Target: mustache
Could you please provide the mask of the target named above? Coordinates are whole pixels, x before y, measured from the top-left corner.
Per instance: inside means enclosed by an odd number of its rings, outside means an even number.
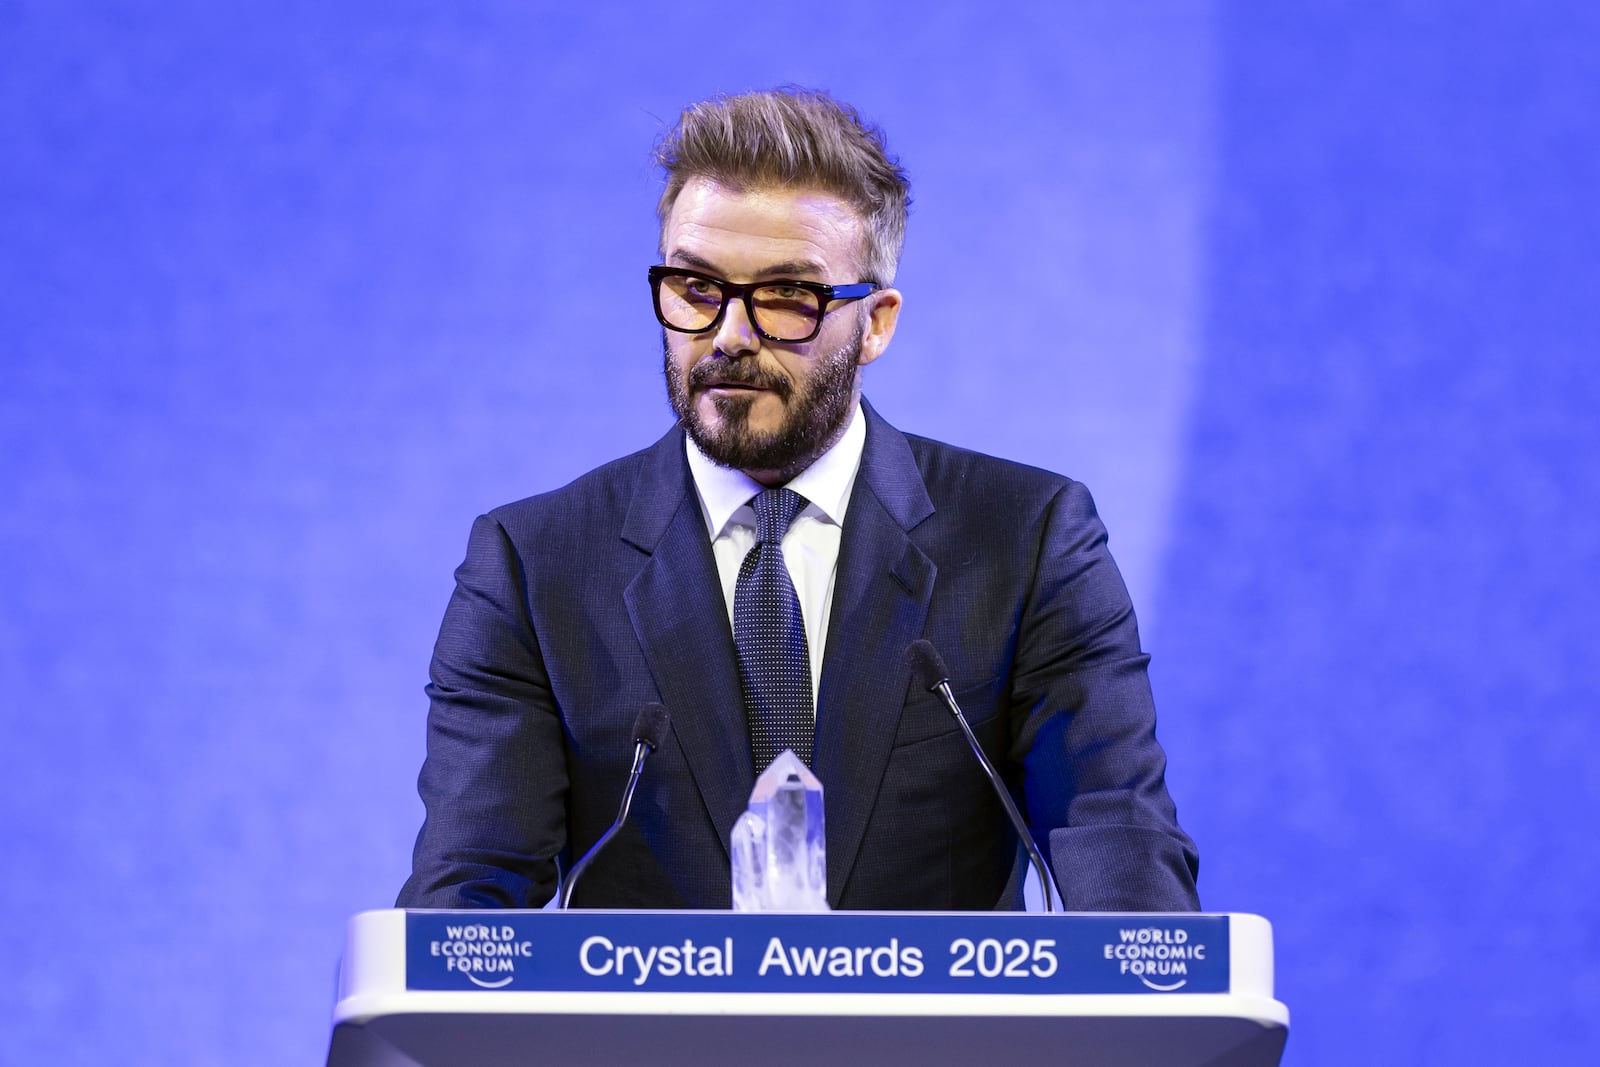
[[[721,385],[736,385],[771,390],[786,400],[793,393],[793,383],[786,375],[766,370],[747,360],[704,359],[691,367],[688,376],[688,384],[691,390],[705,389]]]

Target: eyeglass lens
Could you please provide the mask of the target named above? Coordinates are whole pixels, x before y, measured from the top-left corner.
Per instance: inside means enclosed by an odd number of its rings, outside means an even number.
[[[793,286],[772,285],[755,288],[750,297],[756,327],[768,336],[782,340],[796,340],[811,336],[821,312],[820,300],[816,294]],[[700,331],[709,327],[717,318],[726,297],[722,286],[710,279],[668,275],[660,280],[660,307],[662,315],[671,326],[685,331]]]

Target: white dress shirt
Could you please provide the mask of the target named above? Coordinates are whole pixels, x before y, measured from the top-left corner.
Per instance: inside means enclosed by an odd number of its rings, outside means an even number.
[[[859,402],[852,409],[847,430],[835,445],[786,485],[808,501],[789,528],[782,542],[784,558],[798,597],[807,638],[812,678],[813,712],[820,678],[845,513],[862,457],[866,433]],[[738,571],[755,542],[756,516],[750,501],[764,487],[740,471],[718,466],[686,437],[688,462],[707,527],[731,625]]]

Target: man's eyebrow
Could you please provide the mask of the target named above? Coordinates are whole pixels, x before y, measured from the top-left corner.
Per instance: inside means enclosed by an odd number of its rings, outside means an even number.
[[[667,258],[688,267],[711,274],[717,274],[717,269],[714,264],[691,252],[675,250]]]
[[[759,273],[762,277],[786,277],[800,275],[821,275],[821,270],[817,265],[809,261],[787,261],[769,266]]]
[[[821,272],[817,265],[810,261],[792,260],[766,266],[753,276],[761,278],[790,277],[806,275],[818,276]],[[668,258],[690,268],[720,277],[724,277],[719,269],[711,262],[691,252],[675,249]]]

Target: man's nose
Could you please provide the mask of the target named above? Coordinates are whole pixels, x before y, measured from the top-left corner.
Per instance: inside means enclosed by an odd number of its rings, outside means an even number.
[[[716,353],[729,358],[753,355],[759,351],[762,340],[755,330],[743,300],[733,298],[728,303],[721,322],[717,329],[714,340]]]

